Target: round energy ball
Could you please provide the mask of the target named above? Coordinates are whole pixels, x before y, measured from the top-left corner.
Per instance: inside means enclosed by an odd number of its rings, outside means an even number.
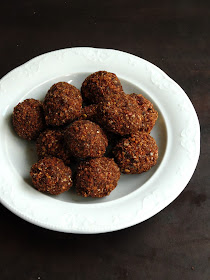
[[[158,118],[158,113],[154,108],[153,104],[141,94],[137,94],[133,93],[132,92],[131,97],[135,98],[139,105],[142,112],[142,125],[140,129],[140,131],[150,133],[156,122]]]
[[[78,168],[76,176],[76,192],[84,197],[98,197],[98,198],[106,196],[110,194],[112,190],[114,190],[120,177],[120,172],[119,168],[113,159],[104,157],[100,157],[102,158],[97,158],[91,159],[87,161],[81,162]]]
[[[116,161],[122,173],[133,174],[141,173],[147,171],[156,164],[158,157],[158,147],[154,139],[150,134],[144,133],[140,133],[135,135],[132,135],[128,138],[124,138],[114,147],[113,152]]]
[[[42,158],[49,156],[53,156],[59,158],[63,160],[65,164],[70,164],[70,157],[66,150],[64,138],[64,131],[60,130],[56,130],[48,129],[46,130],[40,134],[36,142],[36,146],[37,152],[39,159]]]
[[[60,82],[55,84],[51,87],[46,95],[44,100],[43,105],[45,116],[46,124],[52,126],[60,126],[69,123],[80,116],[82,107],[82,99],[80,91],[75,87],[65,82]]]
[[[101,130],[100,126],[88,120],[78,120],[80,121],[76,121],[69,126],[65,131],[65,139],[66,145],[69,150],[70,154],[74,156],[75,157],[83,158],[84,159],[90,157],[94,158],[95,157],[102,157],[104,154],[108,145],[108,141],[106,136],[102,129]]]
[[[44,130],[45,126],[45,123],[43,111],[43,106],[41,102],[37,100],[33,99],[27,99],[17,105],[14,109],[12,119],[14,129],[18,135],[19,136],[24,139],[30,140],[34,140],[35,139],[39,136],[40,132]]]
[[[97,112],[98,104],[92,104],[88,106],[84,106],[86,107],[82,108],[81,115],[78,119],[79,120],[89,120],[95,122],[97,122]]]
[[[72,180],[72,172],[70,168],[71,167],[66,166],[62,160],[55,157],[46,157],[42,159],[41,159],[31,167],[31,169],[30,174],[32,178],[32,182],[34,186],[38,191],[51,194],[53,195],[57,195],[69,190],[73,183]]]
[[[83,83],[81,88],[81,92],[84,99],[85,100],[90,102],[91,103],[98,103],[107,99],[108,96],[112,96],[120,94],[123,92],[122,86],[116,74],[105,71],[98,71],[88,76]]]
[[[137,131],[141,128],[142,122],[142,113],[140,108],[136,100],[129,95],[124,95],[119,99],[111,98],[107,101],[99,103],[98,110],[98,116],[100,124],[104,127],[105,130],[121,135],[128,135]]]

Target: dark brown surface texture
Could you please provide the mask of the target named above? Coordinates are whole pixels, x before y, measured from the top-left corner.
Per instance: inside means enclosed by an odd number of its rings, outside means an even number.
[[[140,224],[127,229],[111,233],[95,235],[79,235],[59,233],[40,228],[22,220],[10,212],[4,207],[0,205],[0,279],[24,280],[47,279],[54,280],[58,279],[89,280],[159,279],[165,280],[210,280],[210,208],[209,167],[208,163],[209,155],[209,105],[210,83],[210,1],[185,0],[167,1],[140,1],[136,0],[88,1],[74,0],[70,1],[48,0],[12,1],[1,1],[0,32],[1,37],[0,52],[1,59],[0,72],[0,77],[35,56],[52,50],[75,46],[90,46],[119,49],[139,56],[157,65],[171,77],[184,89],[194,105],[199,117],[201,128],[201,156],[196,170],[190,182],[178,198],[165,209],[150,219]]]

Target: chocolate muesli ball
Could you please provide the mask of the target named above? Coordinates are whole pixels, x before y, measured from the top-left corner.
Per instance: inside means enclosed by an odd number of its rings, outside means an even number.
[[[42,159],[41,159],[31,167],[31,169],[30,173],[34,187],[41,192],[48,193],[53,195],[57,195],[69,190],[73,183],[72,178],[72,172],[70,168],[71,167],[66,166],[62,160],[55,157],[46,157]]]
[[[27,99],[17,105],[14,109],[12,119],[14,129],[18,135],[19,136],[24,139],[30,140],[34,140],[35,139],[39,136],[40,132],[44,130],[45,126],[45,123],[43,110],[43,106],[41,102],[37,100],[33,99]]]
[[[124,94],[121,98],[115,99],[116,98],[111,98],[107,101],[99,103],[98,110],[98,117],[101,125],[108,131],[121,135],[128,135],[137,131],[140,130],[142,123],[142,113],[140,108],[136,100],[129,95]]]
[[[139,105],[142,112],[142,125],[140,129],[140,131],[150,133],[150,132],[154,126],[158,118],[158,113],[154,108],[153,104],[141,94],[137,94],[133,93],[132,92],[131,97],[135,98]]]
[[[46,95],[44,100],[43,105],[45,116],[46,124],[52,126],[60,126],[69,123],[80,116],[82,107],[82,97],[80,91],[75,87],[65,82],[60,82],[55,84],[51,87]]]
[[[75,157],[83,158],[84,159],[90,157],[94,158],[95,157],[102,157],[104,154],[108,145],[108,141],[106,136],[102,129],[101,129],[99,125],[88,120],[78,120],[80,121],[76,121],[69,126],[65,131],[65,139],[66,145],[69,150],[70,154],[74,156]]]
[[[132,135],[128,138],[124,138],[114,147],[113,152],[116,161],[122,173],[131,174],[141,173],[147,171],[156,164],[158,157],[158,147],[156,143],[154,138],[149,134],[145,133],[137,133],[139,134]]]
[[[92,103],[98,103],[107,99],[108,96],[112,96],[120,94],[123,92],[122,86],[116,74],[105,71],[98,71],[88,76],[85,80],[82,85],[81,92],[84,99],[84,100],[88,101]]]
[[[46,130],[40,134],[36,142],[36,146],[37,152],[39,159],[48,156],[53,156],[59,158],[63,160],[65,164],[70,164],[70,157],[65,146],[64,135],[65,132],[62,130],[48,129]]]
[[[81,115],[78,119],[79,120],[90,120],[94,122],[96,121],[97,123],[97,112],[98,104],[92,104],[88,106],[84,106],[86,107],[82,108]]]
[[[98,198],[106,196],[110,194],[112,190],[114,190],[120,177],[120,172],[119,168],[113,159],[104,157],[96,158],[81,162],[78,168],[75,181],[76,186],[76,190],[78,194],[84,197],[98,197]]]

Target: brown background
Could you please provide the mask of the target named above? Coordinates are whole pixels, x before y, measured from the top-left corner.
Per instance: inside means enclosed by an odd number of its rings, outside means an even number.
[[[198,114],[201,127],[201,156],[196,170],[190,182],[180,196],[168,207],[150,219],[140,224],[127,229],[111,233],[95,235],[75,235],[54,232],[37,227],[22,220],[0,205],[0,276],[2,280],[54,279],[93,280],[97,279],[112,280],[136,279],[205,280],[210,279],[210,226],[209,207],[210,203],[209,172],[208,158],[209,154],[209,129],[210,57],[210,1],[183,0],[169,1],[138,1],[133,0],[125,1],[121,0],[107,1],[83,1],[79,0],[69,1],[43,1],[39,0],[11,1],[1,1],[0,26],[1,43],[0,48],[1,61],[0,66],[0,76],[4,75],[9,71],[30,59],[40,54],[57,49],[76,46],[90,46],[119,49],[139,56],[157,65],[171,77],[184,89],[191,100]]]

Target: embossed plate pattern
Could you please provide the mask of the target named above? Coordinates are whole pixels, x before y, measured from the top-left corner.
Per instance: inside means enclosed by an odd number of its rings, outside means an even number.
[[[187,185],[196,167],[200,150],[200,130],[197,115],[189,99],[182,89],[160,69],[152,64],[136,56],[119,51],[108,49],[84,48],[72,48],[51,52],[37,57],[8,73],[0,82],[0,186],[0,202],[17,215],[30,222],[48,229],[65,232],[78,233],[97,233],[113,231],[131,226],[146,220],[160,211],[173,201]],[[31,165],[35,160],[34,144],[20,139],[15,134],[11,125],[11,116],[14,106],[19,102],[27,98],[33,98],[42,99],[50,85],[60,80],[64,80],[78,87],[88,74],[99,70],[105,70],[116,73],[121,80],[125,90],[129,93],[135,90],[137,94],[141,92],[154,103],[156,108],[159,112],[159,119],[152,133],[159,146],[160,156],[157,166],[144,174],[136,175],[122,175],[119,184],[109,197],[101,199],[87,199],[78,197],[71,191],[55,198],[40,193],[32,187],[28,174]]]

